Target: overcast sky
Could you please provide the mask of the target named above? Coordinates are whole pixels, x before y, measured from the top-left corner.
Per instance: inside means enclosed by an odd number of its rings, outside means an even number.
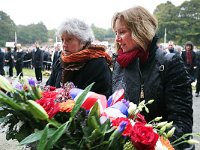
[[[37,24],[38,22],[42,21],[46,26],[49,29],[57,28],[60,24],[65,18],[78,18],[83,20],[90,25],[93,23],[95,26],[103,28],[110,28],[111,24],[111,19],[114,13],[137,5],[141,5],[147,9],[152,13],[158,4],[167,2],[167,0],[0,0],[0,11],[3,11],[9,15],[16,25],[27,25],[33,23]],[[186,0],[168,0],[177,6],[183,3]]]

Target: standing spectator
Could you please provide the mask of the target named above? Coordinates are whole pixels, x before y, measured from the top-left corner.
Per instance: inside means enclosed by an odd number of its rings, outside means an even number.
[[[13,56],[14,54],[14,62],[17,75],[17,77],[20,73],[20,77],[23,76],[23,67],[24,55],[23,51],[21,47],[21,44],[17,43],[19,44],[16,44],[16,52],[15,50]]]
[[[51,70],[52,62],[52,58],[51,60],[52,56],[49,48],[48,50],[48,54],[47,65],[46,70],[49,70],[47,71]]]
[[[192,97],[191,81],[185,67],[181,57],[179,55],[172,53],[168,53],[158,48],[157,44],[158,38],[156,34],[158,23],[155,17],[147,10],[141,6],[137,6],[117,13],[113,16],[112,27],[115,33],[115,43],[118,54],[113,70],[113,92],[122,88],[125,90],[125,98],[137,104],[143,100],[148,101],[153,99],[154,103],[149,106],[149,113],[142,112],[147,122],[152,120],[158,116],[162,116],[163,121],[173,122],[173,125],[176,129],[173,136],[169,140],[173,141],[180,137],[184,134],[192,132],[193,120]],[[176,150],[193,149],[194,145],[184,144],[175,147]]]
[[[182,53],[182,47],[178,45],[176,47],[177,52],[181,57]]]
[[[35,74],[36,78],[39,83],[42,82],[42,75],[43,59],[44,54],[43,51],[39,48],[39,44],[36,42],[34,46],[35,46],[35,50],[33,50],[32,57],[32,64],[35,69]]]
[[[59,44],[58,43],[55,47],[55,51],[53,56],[53,60],[52,67],[54,65],[56,61],[60,58],[61,50],[61,45]]]
[[[31,53],[29,48],[27,48],[24,53],[25,53],[24,60],[24,67],[29,68],[31,68],[31,65],[32,53]]]
[[[13,57],[14,59],[12,52],[11,53],[11,48],[9,47],[5,48],[7,49],[7,53],[5,55],[5,65],[8,66],[9,70],[8,73],[9,71],[9,77],[13,77]]]
[[[175,48],[174,43],[173,41],[169,41],[168,44],[168,48],[165,50],[169,53],[179,53],[175,50],[174,46]]]
[[[5,75],[4,68],[4,61],[5,57],[4,52],[3,53],[0,47],[0,75]]]
[[[192,81],[193,83],[195,80],[195,71],[194,67],[196,66],[196,55],[194,51],[193,50],[194,46],[192,42],[190,41],[189,41],[185,43],[185,51],[182,52],[182,57],[184,61],[186,67]]]
[[[196,68],[197,74],[197,78],[196,76],[197,81],[196,86],[195,96],[198,97],[199,97],[200,87],[200,51],[197,51],[196,54],[196,60],[197,70]]]

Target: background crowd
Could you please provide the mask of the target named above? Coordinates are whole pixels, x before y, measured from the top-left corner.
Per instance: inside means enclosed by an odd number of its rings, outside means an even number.
[[[170,41],[166,44],[168,45],[164,48],[162,45],[159,45],[159,47],[168,53],[174,53],[181,56],[192,81],[192,82],[196,82],[195,91],[195,96],[198,97],[199,97],[200,87],[200,52],[196,47],[191,41],[187,41],[183,46],[175,45],[176,44],[172,41]]]
[[[23,68],[26,68],[31,69],[35,68],[35,75],[36,79],[40,82],[42,81],[42,77],[41,70],[46,71],[44,70],[51,71],[52,67],[55,63],[60,57],[62,47],[60,43],[56,43],[54,46],[40,45],[37,42],[28,47],[22,46],[20,43],[16,43],[14,48],[10,47],[0,48],[0,74],[9,77],[15,77],[20,74],[22,77],[23,75]],[[169,43],[163,44],[164,43],[160,44],[158,42],[158,47],[168,53],[175,53],[180,55],[183,59],[192,80],[192,81],[196,83],[195,96],[199,98],[200,86],[200,52],[192,42],[190,41],[183,43],[183,46],[177,45],[172,41],[171,40],[167,42]],[[115,60],[115,54],[113,48],[110,44],[107,48],[107,52],[113,59],[114,62]],[[34,55],[37,49],[40,51],[42,51],[35,55]],[[40,59],[40,60],[36,62],[35,58]],[[15,69],[16,74],[13,73],[13,69]]]

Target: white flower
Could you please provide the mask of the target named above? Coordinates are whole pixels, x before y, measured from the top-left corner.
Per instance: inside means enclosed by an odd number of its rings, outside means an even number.
[[[137,109],[137,105],[132,102],[130,102],[129,105],[128,111],[129,115],[134,115],[135,110]]]

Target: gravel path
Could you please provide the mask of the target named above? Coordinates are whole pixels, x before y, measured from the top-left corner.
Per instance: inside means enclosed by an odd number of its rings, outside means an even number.
[[[11,140],[7,141],[4,133],[0,133],[0,150],[26,150],[23,147],[19,146],[18,142],[14,140]],[[200,97],[194,97],[193,99],[193,103],[194,117],[194,121],[193,132],[196,133],[200,133]],[[200,144],[199,144],[197,145],[196,146],[196,150],[200,150]],[[196,137],[194,138],[198,140],[199,142],[200,140],[200,138],[196,138]]]
[[[195,97],[194,95],[193,102],[193,114],[194,118],[193,121],[194,119],[193,132],[196,133],[200,133],[200,97]],[[200,150],[200,143],[195,146],[196,150]],[[200,137],[193,137],[196,139],[200,142]]]

